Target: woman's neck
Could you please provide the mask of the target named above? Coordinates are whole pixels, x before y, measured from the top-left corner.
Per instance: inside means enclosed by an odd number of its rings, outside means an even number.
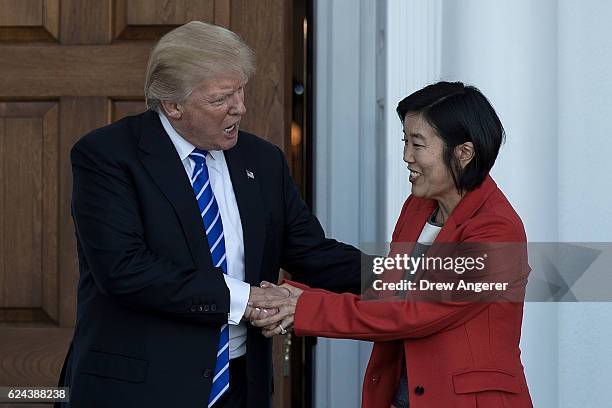
[[[437,200],[439,209],[439,211],[437,212],[435,221],[438,223],[443,224],[447,221],[451,213],[461,200],[465,194],[456,193],[446,197]]]

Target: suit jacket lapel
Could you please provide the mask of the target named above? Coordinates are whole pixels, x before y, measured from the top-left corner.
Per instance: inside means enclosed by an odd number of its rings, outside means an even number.
[[[192,257],[198,266],[211,266],[212,262],[199,209],[191,186],[186,176],[184,167],[169,137],[164,130],[157,114],[148,110],[142,117],[141,135],[139,143],[139,155],[142,163],[154,182],[172,205],[180,222],[188,243]]]
[[[265,218],[259,182],[255,173],[252,178],[247,175],[253,168],[251,155],[246,154],[240,145],[240,136],[237,145],[232,149],[224,151],[242,223],[245,258],[245,281],[258,287],[260,279],[260,271],[263,249],[266,237]]]

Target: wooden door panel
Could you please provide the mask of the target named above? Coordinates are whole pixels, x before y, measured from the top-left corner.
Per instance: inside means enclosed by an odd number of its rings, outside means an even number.
[[[58,266],[58,178],[59,156],[58,146],[59,124],[59,105],[56,101],[0,101],[0,184],[3,188],[0,200],[0,282],[0,384],[8,386],[39,385],[55,385],[72,333],[72,329],[59,329]]]
[[[56,384],[58,374],[61,370],[62,364],[68,348],[68,340],[72,335],[72,329],[40,328],[10,328],[0,327],[0,334],[2,338],[3,346],[0,350],[0,360],[2,364],[0,368],[0,382],[3,386],[46,385]]]
[[[126,9],[125,16],[126,14],[127,25],[180,25],[187,21],[198,20],[212,22],[214,18],[214,0],[178,0],[170,2],[163,0],[125,0],[121,2]]]
[[[0,25],[11,26],[41,26],[43,19],[43,0],[5,0],[0,3]]]
[[[4,0],[0,2],[0,42],[5,41],[57,41],[59,38],[59,23],[60,19],[59,4],[59,0]]]
[[[174,28],[187,22],[195,20],[219,24],[229,26],[229,0],[177,0],[173,1],[161,0],[115,0],[113,14],[114,27],[113,34],[115,40],[157,40],[164,34]]]
[[[117,100],[112,102],[112,121],[116,121],[122,118],[127,116],[137,114],[146,111],[146,105],[144,100]]]
[[[108,44],[111,40],[111,34],[110,29],[112,20],[111,17],[113,0],[61,0],[61,22],[60,32],[62,44]]]
[[[142,96],[146,65],[151,46],[146,43],[126,43],[104,46],[95,45],[89,46],[33,45],[27,47],[16,45],[7,45],[2,47],[2,56],[3,62],[0,66],[0,98],[18,97],[43,97],[56,98],[60,96],[100,96],[131,97]]]
[[[4,127],[4,133],[1,141],[3,154],[1,158],[3,179],[11,181],[4,184],[2,195],[4,213],[12,215],[4,220],[3,229],[0,233],[4,235],[4,247],[0,249],[0,259],[2,263],[2,293],[0,293],[0,303],[3,307],[14,308],[40,308],[42,293],[41,226],[42,219],[41,208],[41,176],[42,128],[40,120],[29,118],[8,118],[0,120],[0,126]]]
[[[0,198],[0,214],[11,214],[1,218],[0,231],[0,307],[28,310],[34,315],[45,316],[49,319],[57,319],[57,178],[58,156],[57,145],[58,123],[57,102],[0,102],[0,184],[3,188]]]

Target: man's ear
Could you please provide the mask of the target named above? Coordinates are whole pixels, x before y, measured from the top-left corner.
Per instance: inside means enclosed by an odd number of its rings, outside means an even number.
[[[182,116],[182,105],[178,103],[164,100],[165,101],[161,101],[161,104],[165,114],[170,118],[175,120],[179,120]]]
[[[465,168],[474,157],[474,147],[472,142],[466,142],[462,144],[455,147],[455,154],[460,163],[462,168]]]

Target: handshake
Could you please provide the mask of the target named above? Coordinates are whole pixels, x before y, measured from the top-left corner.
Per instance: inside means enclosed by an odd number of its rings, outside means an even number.
[[[262,281],[259,287],[252,286],[250,292],[248,303],[242,319],[250,321],[253,326],[260,327],[264,336],[269,337],[280,334],[284,335],[293,327],[295,310],[299,297],[303,290],[287,284],[278,286],[266,281]]]

